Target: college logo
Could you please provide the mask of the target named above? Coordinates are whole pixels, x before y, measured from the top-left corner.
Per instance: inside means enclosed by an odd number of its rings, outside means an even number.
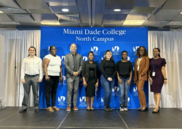
[[[115,86],[116,87],[112,88],[112,95],[115,96],[119,96],[119,87]]]
[[[128,106],[130,106],[131,100],[130,102],[130,97],[128,97]]]
[[[104,106],[104,99],[105,98],[101,97],[101,105],[99,106]]]
[[[87,56],[83,56],[83,60],[84,62],[88,60],[88,57]]]
[[[93,51],[94,55],[98,55],[98,50],[99,50],[97,46],[93,46],[92,48],[91,46],[91,51]]]
[[[133,48],[133,55],[136,55],[137,53],[137,51],[140,46],[136,46],[134,47]]]
[[[138,96],[138,93],[136,85],[134,88],[133,86],[133,96]]]
[[[63,66],[65,62],[65,56],[61,56],[61,62]]]
[[[87,106],[86,101],[86,97],[82,96],[84,97],[80,97],[80,106]]]
[[[127,60],[130,61],[130,57],[128,55]]]
[[[116,46],[112,47],[113,56],[114,55],[119,55],[119,50],[120,50],[119,46]]]
[[[63,85],[66,85],[67,80],[66,82],[67,79],[66,76],[63,76]]]
[[[58,98],[58,105],[65,106],[66,104],[66,97],[65,96],[61,96],[59,97]]]

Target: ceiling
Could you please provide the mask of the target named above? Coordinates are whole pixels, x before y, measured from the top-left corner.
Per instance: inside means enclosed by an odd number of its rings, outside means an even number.
[[[180,14],[182,11],[182,0],[0,0],[0,28],[14,28],[23,26],[38,27],[42,25],[61,26],[67,26],[90,27],[101,27],[124,26],[146,26],[159,29],[182,29],[182,14]],[[69,10],[68,12],[64,12],[65,9]]]

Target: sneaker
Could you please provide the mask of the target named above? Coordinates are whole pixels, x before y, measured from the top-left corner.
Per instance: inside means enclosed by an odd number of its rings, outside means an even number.
[[[71,111],[71,107],[69,105],[66,110],[67,111]]]
[[[74,106],[73,110],[75,111],[79,111],[78,110],[77,106]]]
[[[50,112],[54,112],[55,111],[51,108],[53,107],[48,107],[46,110]]]
[[[55,106],[54,106],[51,108],[55,111],[59,111],[60,109]]]
[[[18,112],[21,113],[23,113],[27,111],[27,109],[22,109]]]
[[[124,107],[124,111],[128,111],[127,106],[126,104]]]
[[[110,107],[108,107],[110,112],[112,112],[114,110]]]
[[[105,111],[109,112],[109,108],[108,107],[104,107],[104,111]]]
[[[40,112],[39,109],[35,109],[35,112],[38,113]]]
[[[120,107],[120,111],[124,111],[124,108],[122,104]]]

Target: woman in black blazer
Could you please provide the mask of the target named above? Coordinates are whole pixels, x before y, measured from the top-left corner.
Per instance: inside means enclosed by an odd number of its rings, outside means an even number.
[[[94,109],[93,110],[93,105],[95,94],[95,88],[97,88],[99,83],[99,74],[98,65],[97,63],[93,61],[94,57],[94,55],[92,51],[88,53],[88,56],[89,60],[84,62],[83,64],[82,71],[83,80],[83,84],[85,87],[86,98],[87,106],[87,110],[89,111],[93,111]],[[89,102],[91,101],[91,103],[89,106]]]

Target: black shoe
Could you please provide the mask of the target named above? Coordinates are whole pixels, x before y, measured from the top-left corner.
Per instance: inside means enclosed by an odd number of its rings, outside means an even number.
[[[148,110],[147,107],[145,109],[141,109],[141,112],[144,112]]]
[[[39,109],[35,109],[35,112],[38,113],[40,112]]]
[[[114,110],[110,107],[108,107],[109,111],[112,112]]]
[[[141,111],[142,109],[143,108],[139,108],[138,111]]]
[[[105,111],[109,112],[109,108],[108,107],[104,107],[104,111]]]
[[[160,111],[160,106],[157,111],[152,111],[152,113],[159,113]]]
[[[21,113],[23,113],[27,111],[27,109],[22,109],[18,112]]]

